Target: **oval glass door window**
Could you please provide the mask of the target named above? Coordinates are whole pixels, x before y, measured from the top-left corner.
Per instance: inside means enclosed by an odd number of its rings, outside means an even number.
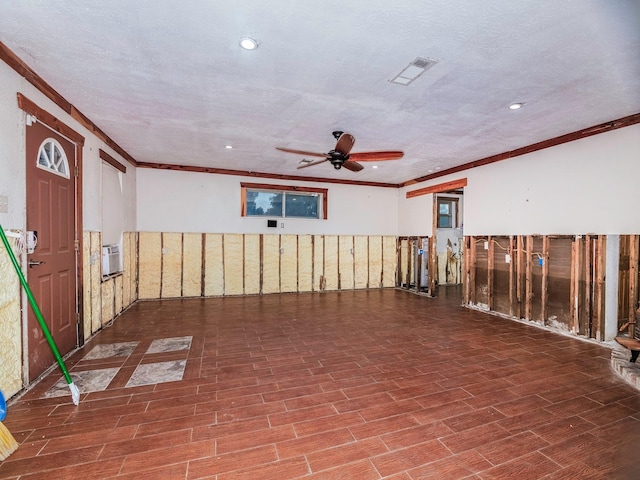
[[[63,148],[54,138],[47,138],[41,145],[39,149],[37,167],[46,170],[66,178],[70,178],[69,167],[67,158]]]

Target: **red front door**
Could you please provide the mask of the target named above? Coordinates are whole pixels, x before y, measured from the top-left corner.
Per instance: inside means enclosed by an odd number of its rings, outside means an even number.
[[[40,123],[40,121],[26,127],[27,230],[35,232],[37,244],[33,252],[27,254],[28,265],[26,274],[29,285],[61,354],[66,354],[78,344],[77,285],[75,215],[76,206],[75,169],[75,144]],[[53,364],[55,360],[33,310],[29,307],[28,320],[28,341],[29,379],[33,380]]]

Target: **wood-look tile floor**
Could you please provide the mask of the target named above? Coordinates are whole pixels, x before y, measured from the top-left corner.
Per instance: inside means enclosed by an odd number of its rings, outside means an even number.
[[[640,393],[617,379],[610,368],[609,349],[461,307],[458,289],[441,288],[439,298],[432,299],[396,290],[383,290],[207,299],[170,300],[137,303],[67,361],[72,370],[119,368],[106,390],[83,394],[77,407],[66,397],[41,398],[61,376],[56,370],[10,407],[5,424],[21,444],[18,450],[0,465],[0,478],[24,479],[275,479],[505,479],[640,479]],[[186,359],[186,367],[181,381],[127,387],[127,382],[139,364]],[[84,358],[95,345],[138,341],[136,349],[125,358]],[[154,339],[193,336],[189,350],[145,354]]]

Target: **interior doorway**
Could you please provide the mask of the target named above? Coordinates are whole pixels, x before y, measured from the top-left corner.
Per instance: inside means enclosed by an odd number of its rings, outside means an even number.
[[[463,218],[463,188],[434,194],[433,199],[434,204],[433,217],[433,232],[435,232],[435,253],[436,267],[434,271],[435,278],[438,285],[462,285],[462,270],[464,250]]]

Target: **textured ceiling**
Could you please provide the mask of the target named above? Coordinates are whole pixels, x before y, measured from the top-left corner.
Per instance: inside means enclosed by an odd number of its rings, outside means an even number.
[[[393,1],[195,0],[176,2],[149,0],[0,0],[0,40],[138,161],[190,165],[280,174],[396,183],[640,112],[640,1],[576,0]],[[380,168],[372,170],[370,162],[363,171],[334,170],[328,163],[296,171],[301,156],[275,151],[276,146],[324,152],[336,145],[331,133],[338,128],[356,136],[354,151],[404,150],[404,159],[379,163]],[[388,82],[418,56],[439,62],[408,87]],[[259,49],[244,51],[238,45],[242,36],[257,38]],[[509,111],[509,103],[526,102],[521,110]]]

